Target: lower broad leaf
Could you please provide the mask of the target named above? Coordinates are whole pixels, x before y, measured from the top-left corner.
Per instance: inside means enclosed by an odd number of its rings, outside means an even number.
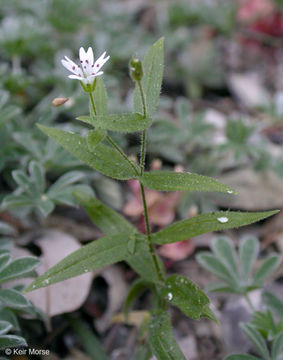
[[[152,239],[155,244],[165,244],[185,240],[209,232],[235,228],[256,222],[278,213],[278,209],[273,211],[261,212],[237,212],[223,211],[204,214],[192,217],[192,218],[176,222],[156,233],[152,234]]]
[[[149,328],[149,343],[152,351],[158,360],[186,360],[186,359],[173,336],[170,320],[168,313],[164,312],[156,312],[152,317],[150,321]]]
[[[211,318],[212,314],[208,307],[209,299],[203,291],[195,284],[186,278],[180,275],[175,274],[167,278],[165,282],[165,286],[161,290],[161,296],[165,299],[171,304],[177,306],[184,314],[193,319],[199,320],[203,317],[207,317]]]
[[[125,233],[132,234],[137,233],[137,229],[121,215],[94,197],[79,191],[75,191],[74,195],[83,207],[95,225],[106,235],[115,235],[121,233]],[[153,282],[158,282],[159,280],[152,257],[147,248],[142,252],[137,254],[126,260],[131,267],[142,277],[148,281]],[[163,265],[160,260],[160,267],[163,271],[164,269]],[[139,235],[142,239],[145,243],[146,239],[141,235]]]
[[[128,242],[133,235],[130,235],[126,233],[122,233],[118,235],[108,236],[94,241],[82,247],[65,258],[31,283],[25,290],[25,292],[31,291],[43,287],[80,275],[87,272],[102,268],[109,265],[125,260],[133,255],[128,251]],[[136,252],[141,253],[145,251],[145,243],[137,238],[136,247]]]
[[[7,321],[4,320],[0,320],[0,335],[2,335],[6,334],[12,329],[13,325]]]

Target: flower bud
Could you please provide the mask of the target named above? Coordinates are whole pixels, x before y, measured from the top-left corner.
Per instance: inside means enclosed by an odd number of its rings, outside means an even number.
[[[143,75],[142,63],[141,62],[138,58],[132,58],[130,61],[129,65],[130,75],[133,81],[139,81],[142,79]]]
[[[52,102],[53,106],[57,107],[62,105],[68,101],[70,99],[68,98],[62,98],[58,97],[60,98],[54,98]]]

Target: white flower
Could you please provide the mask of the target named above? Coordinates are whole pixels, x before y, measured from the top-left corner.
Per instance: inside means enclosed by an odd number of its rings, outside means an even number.
[[[73,61],[66,56],[61,61],[64,67],[74,74],[70,75],[69,74],[69,78],[74,79],[81,81],[84,85],[88,85],[88,84],[92,85],[96,76],[99,76],[103,74],[103,71],[99,71],[102,67],[108,60],[110,56],[105,57],[106,53],[105,51],[94,63],[94,58],[93,51],[91,47],[88,48],[87,53],[82,46],[79,51],[80,65],[75,64]]]

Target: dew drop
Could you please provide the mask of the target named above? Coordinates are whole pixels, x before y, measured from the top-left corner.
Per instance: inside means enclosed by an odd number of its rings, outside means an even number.
[[[227,193],[232,194],[234,192],[231,190],[227,190]]]
[[[172,293],[168,293],[168,299],[170,302],[173,298],[173,297]]]
[[[49,279],[47,279],[43,282],[46,284],[49,284]]]
[[[216,219],[221,223],[227,223],[228,222],[228,218],[226,217],[220,217]]]

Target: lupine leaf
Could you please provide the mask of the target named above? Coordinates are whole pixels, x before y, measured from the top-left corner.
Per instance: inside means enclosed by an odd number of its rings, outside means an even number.
[[[266,292],[263,293],[262,298],[263,301],[268,308],[272,310],[275,314],[281,318],[283,318],[283,301],[277,297],[277,296],[272,293],[266,291]]]
[[[36,189],[39,194],[43,193],[45,189],[45,176],[44,171],[42,167],[39,163],[35,161],[31,161],[29,164],[29,171],[32,181],[29,181],[33,183],[32,184]]]
[[[265,360],[270,360],[269,352],[265,341],[262,335],[251,325],[247,323],[245,324],[241,324],[241,327],[246,335],[263,358]]]
[[[14,106],[9,106],[1,110],[0,115],[0,128],[10,120],[20,114],[20,109]]]
[[[0,349],[22,346],[27,346],[26,340],[22,337],[14,335],[4,335],[0,336]]]
[[[214,253],[221,262],[225,263],[226,267],[228,267],[233,275],[234,279],[239,279],[239,274],[237,261],[235,249],[233,244],[230,239],[229,239],[225,237],[218,237],[212,240],[212,248]]]
[[[132,234],[137,232],[136,228],[117,212],[107,206],[97,199],[81,192],[75,191],[74,194],[90,217],[94,224],[100,228],[105,235],[115,235],[121,233],[125,233]],[[148,250],[133,256],[127,260],[128,264],[141,276],[148,281],[158,282],[159,281],[152,258]],[[161,269],[163,269],[162,263],[160,262]]]
[[[280,255],[275,254],[271,255],[261,263],[259,267],[255,273],[253,279],[253,283],[256,284],[262,284],[267,277],[273,272],[276,270],[280,263],[281,259]]]
[[[230,286],[237,287],[237,280],[234,274],[226,264],[225,264],[218,258],[209,252],[203,252],[196,257],[198,261],[204,268],[220,278],[221,279],[226,281]]]
[[[16,231],[15,230],[12,226],[5,222],[1,221],[0,222],[0,234],[3,235],[15,235]]]
[[[95,90],[93,94],[96,111],[96,114],[99,115],[107,115],[108,111],[108,100],[106,90],[102,79],[98,77],[97,76],[96,81]]]
[[[142,62],[143,72],[143,77],[141,81],[141,84],[144,92],[147,114],[151,115],[155,112],[159,102],[163,73],[164,62],[163,47],[164,39],[162,38],[155,42],[149,50],[145,56]],[[143,108],[142,101],[138,85],[136,85],[134,93],[134,111],[143,114]]]
[[[0,320],[0,335],[3,335],[7,333],[12,329],[13,325],[7,321],[3,320]]]
[[[16,195],[12,194],[10,195],[6,195],[1,204],[1,207],[3,210],[8,209],[15,207],[26,206],[30,206],[34,205],[34,204],[33,200],[29,197],[25,195]]]
[[[152,171],[144,173],[144,175],[140,177],[140,181],[149,189],[164,191],[211,191],[229,193],[237,193],[229,187],[209,177],[185,172],[156,171]]]
[[[2,283],[19,278],[23,277],[31,272],[35,267],[39,265],[40,261],[37,257],[30,256],[26,256],[26,257],[19,258],[9,263],[4,270],[0,272],[0,283]]]
[[[165,282],[165,286],[161,290],[161,296],[169,302],[169,303],[174,305],[184,312],[184,314],[191,318],[196,320],[200,320],[203,316],[203,312],[209,303],[209,299],[203,291],[195,284],[186,278],[180,275],[175,274],[167,278]]]
[[[1,302],[8,307],[16,309],[19,309],[27,307],[30,305],[29,301],[19,292],[13,289],[0,289],[0,304]]]
[[[87,137],[87,143],[89,151],[91,151],[92,152],[98,144],[102,142],[106,135],[106,131],[105,130],[100,128],[95,128],[97,129],[91,130],[89,131]]]
[[[1,275],[1,270],[7,265],[10,259],[10,253],[8,252],[9,253],[4,252],[2,253],[1,251],[0,258],[0,273]]]
[[[153,242],[157,244],[165,244],[185,240],[189,238],[213,231],[218,231],[226,229],[230,229],[250,224],[266,218],[277,213],[279,211],[275,210],[274,211],[258,212],[237,212],[223,211],[199,215],[186,220],[178,221],[171,225],[152,235]]]
[[[48,127],[41,125],[37,126],[45,133],[71,153],[77,158],[86,164],[107,176],[122,180],[133,178],[137,175],[135,173],[130,165],[118,152],[111,148],[102,144],[97,145],[94,151],[89,152],[86,139],[78,135],[58,129]]]
[[[259,249],[259,243],[257,239],[256,238],[252,238],[248,237],[250,238],[244,238],[240,244],[239,255],[240,262],[241,274],[243,278],[247,282],[249,278],[252,268],[253,264],[255,261],[258,255]]]
[[[141,115],[137,113],[131,113],[127,114],[116,114],[96,116],[80,116],[76,119],[85,122],[94,126],[95,127],[100,127],[107,130],[121,132],[134,132],[141,131],[147,128],[151,125],[152,121],[149,117],[145,118]]]
[[[150,321],[149,330],[149,335],[148,337],[152,352],[158,360],[186,360],[176,341],[173,336],[172,329],[169,316],[167,312],[156,312],[152,317]]]
[[[118,234],[120,235],[107,236],[92,242],[82,247],[66,257],[32,282],[25,290],[25,292],[31,291],[43,287],[77,276],[86,272],[92,271],[112,264],[121,261],[125,260],[131,256],[128,250],[127,245],[130,238],[138,235],[123,233]],[[136,253],[139,253],[145,251],[144,242],[137,239]]]
[[[272,359],[275,360],[279,359],[279,355],[282,354],[283,340],[283,331],[281,331],[275,338],[272,344],[272,348],[271,351],[272,355]]]
[[[49,187],[47,194],[47,196],[51,197],[59,195],[61,192],[65,190],[68,186],[73,184],[77,182],[85,177],[84,173],[80,171],[71,171],[63,175],[52,184],[53,185]]]
[[[14,312],[10,310],[6,307],[5,307],[0,308],[0,316],[1,320],[6,321],[12,324],[13,328],[13,330],[18,331],[20,331],[20,328],[19,323],[17,317]]]

